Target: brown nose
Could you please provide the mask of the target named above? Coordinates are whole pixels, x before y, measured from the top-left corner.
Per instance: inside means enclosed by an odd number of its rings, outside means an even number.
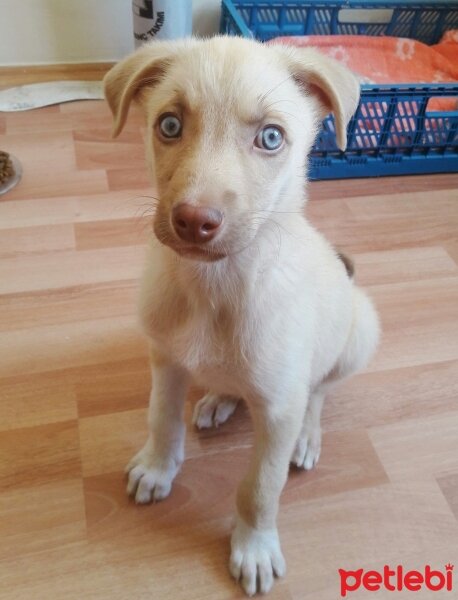
[[[196,206],[186,203],[182,203],[173,208],[172,218],[172,222],[176,233],[183,241],[200,244],[210,241],[216,234],[223,221],[223,213],[217,209],[208,207]]]

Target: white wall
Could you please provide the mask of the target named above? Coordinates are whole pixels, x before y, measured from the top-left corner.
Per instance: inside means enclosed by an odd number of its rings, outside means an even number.
[[[80,62],[100,62],[116,60],[133,50],[131,0],[0,0],[0,66],[17,65],[50,64]],[[194,32],[199,35],[208,35],[218,30],[220,7],[220,0],[193,0],[193,10]]]

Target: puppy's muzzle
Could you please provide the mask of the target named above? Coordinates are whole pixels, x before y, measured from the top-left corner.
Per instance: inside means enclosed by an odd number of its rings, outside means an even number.
[[[220,229],[223,222],[223,213],[219,210],[215,208],[201,206],[197,206],[184,202],[174,207],[172,214],[172,223],[174,231],[180,239],[186,242],[196,244],[202,244],[208,242],[214,238]]]

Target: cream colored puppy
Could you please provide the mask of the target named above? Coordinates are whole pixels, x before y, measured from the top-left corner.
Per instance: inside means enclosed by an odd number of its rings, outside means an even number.
[[[249,595],[270,590],[275,577],[286,573],[276,526],[280,494],[287,478],[289,462],[309,470],[318,462],[321,444],[320,415],[325,393],[335,382],[364,367],[376,348],[379,332],[377,316],[367,296],[355,286],[330,244],[308,223],[303,213],[305,201],[304,171],[307,157],[323,115],[334,112],[339,146],[346,146],[346,126],[358,103],[359,85],[352,73],[312,50],[298,50],[221,36],[204,41],[190,40],[173,43],[150,43],[115,66],[105,77],[105,93],[114,116],[114,135],[121,131],[134,98],[145,112],[147,160],[158,195],[152,238],[143,279],[140,307],[141,319],[152,345],[153,388],[149,402],[149,440],[128,466],[128,491],[140,503],[166,498],[184,458],[183,406],[190,380],[210,391],[196,406],[195,423],[203,427],[222,422],[231,415],[239,398],[246,400],[254,423],[255,439],[251,463],[237,493],[237,516],[231,544],[230,571]]]

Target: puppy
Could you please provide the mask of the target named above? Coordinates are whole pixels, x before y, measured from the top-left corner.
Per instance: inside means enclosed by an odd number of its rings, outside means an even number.
[[[190,380],[210,391],[197,405],[193,422],[203,427],[226,421],[241,397],[247,403],[254,425],[254,448],[247,472],[238,489],[236,523],[231,542],[230,572],[249,595],[270,590],[275,577],[286,573],[276,525],[280,496],[291,463],[310,470],[319,460],[321,444],[320,415],[325,394],[340,380],[364,367],[375,350],[379,335],[378,317],[368,297],[354,284],[334,249],[307,221],[302,211],[306,200],[304,178],[306,158],[324,115],[334,112],[337,142],[343,150],[346,145],[346,126],[358,103],[360,85],[352,74],[337,63],[312,50],[262,44],[238,38],[218,37],[207,40],[149,43],[111,69],[104,79],[106,97],[114,117],[114,136],[121,131],[133,100],[141,106],[146,118],[146,157],[158,195],[153,222],[155,235],[151,241],[143,278],[140,305],[141,322],[150,338],[153,384],[149,407],[149,436],[144,447],[128,464],[128,491],[140,504],[167,497],[184,457],[183,407]]]

